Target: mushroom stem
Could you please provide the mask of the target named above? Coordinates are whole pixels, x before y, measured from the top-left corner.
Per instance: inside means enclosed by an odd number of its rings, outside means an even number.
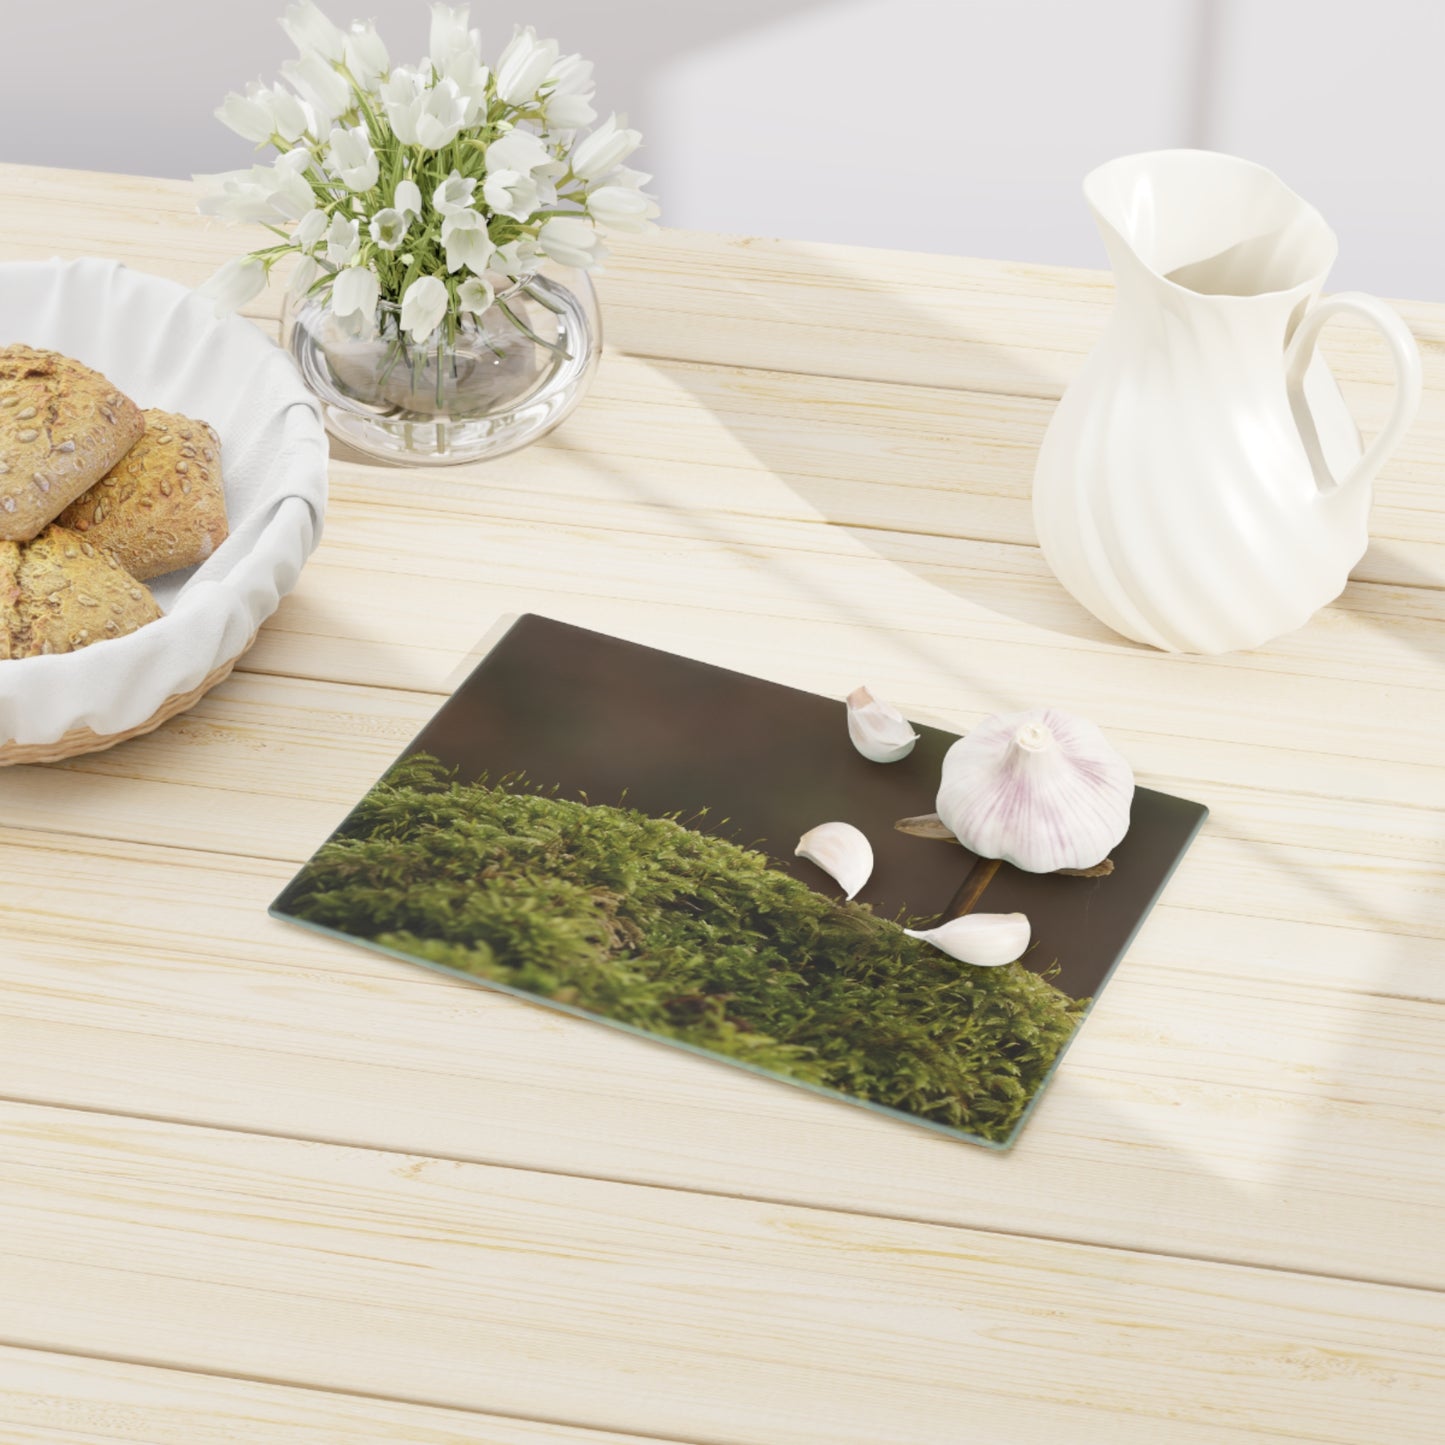
[[[977,905],[981,897],[1001,866],[1000,859],[980,859],[968,876],[963,889],[948,916],[952,919],[967,914]]]

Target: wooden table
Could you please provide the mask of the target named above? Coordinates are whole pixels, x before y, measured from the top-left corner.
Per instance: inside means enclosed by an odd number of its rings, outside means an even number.
[[[1426,408],[1378,489],[1372,547],[1342,599],[1300,632],[1256,653],[1219,659],[1164,656],[1115,639],[1067,599],[1032,546],[1028,497],[1033,454],[1054,399],[1105,321],[1111,285],[1098,273],[671,232],[625,245],[601,282],[610,345],[590,401],[546,444],[480,468],[399,473],[337,459],[325,542],[240,669],[191,713],[113,752],[0,775],[0,1440],[822,1445],[1207,1445],[1260,1440],[1388,1445],[1445,1440],[1445,921],[1440,908],[1445,674],[1445,306],[1405,305],[1426,354]],[[1046,701],[1087,713],[1116,737],[1145,781],[1207,801],[1214,814],[1011,1154],[994,1155],[273,923],[264,905],[447,694],[497,617],[530,609],[836,696],[865,679],[915,715],[961,728],[996,710]],[[0,257],[103,254],[195,284],[246,239],[197,218],[187,184],[3,167]],[[1328,345],[1362,419],[1384,414],[1388,367],[1371,337],[1340,327]],[[274,332],[275,296],[254,314]]]

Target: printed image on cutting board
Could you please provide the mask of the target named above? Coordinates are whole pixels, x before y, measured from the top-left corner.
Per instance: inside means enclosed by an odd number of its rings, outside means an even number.
[[[864,759],[848,740],[843,703],[540,617],[520,617],[273,904],[273,914],[557,1008],[590,1017],[998,1148],[1011,1143],[1063,1052],[1207,814],[1200,804],[1141,788],[1108,877],[1040,876],[976,858],[958,845],[897,830],[897,821],[932,812],[943,758],[955,735],[925,726],[910,757],[884,766]],[[1033,940],[1022,960],[999,968],[970,968],[901,932],[965,911],[1027,913]],[[873,844],[875,870],[854,901],[794,849],[804,831],[834,819],[855,824]]]

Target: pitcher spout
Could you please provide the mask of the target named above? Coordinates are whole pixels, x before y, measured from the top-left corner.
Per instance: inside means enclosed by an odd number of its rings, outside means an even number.
[[[1298,297],[1317,294],[1336,256],[1337,237],[1319,213],[1262,165],[1203,150],[1165,150],[1124,157],[1099,166],[1084,179],[1084,195],[1108,248],[1122,288],[1133,282],[1152,283],[1188,296],[1244,299],[1287,298],[1290,307]]]

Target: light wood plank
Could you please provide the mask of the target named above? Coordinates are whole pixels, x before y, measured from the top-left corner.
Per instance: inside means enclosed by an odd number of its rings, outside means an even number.
[[[841,447],[827,477],[798,474],[745,445],[744,406],[725,418],[683,399],[665,400],[674,383],[653,364],[609,355],[603,369],[597,404],[530,452],[496,461],[479,477],[444,469],[413,472],[400,493],[392,472],[342,461],[333,465],[333,511],[352,507],[372,516],[401,512],[482,530],[498,519],[554,527],[564,544],[580,532],[601,532],[603,566],[610,533],[745,548],[751,557],[774,553],[782,566],[797,552],[829,556],[850,564],[860,556],[885,561],[945,592],[965,593],[993,616],[1074,641],[1138,652],[1086,613],[1055,582],[1033,543],[1028,513],[1030,441],[987,475],[974,461],[1000,445],[983,398],[935,423],[959,484],[939,486],[929,468],[890,466],[863,444],[866,417],[858,421],[859,448]],[[1428,686],[1440,677],[1445,600],[1414,586],[1387,584],[1398,572],[1406,585],[1445,577],[1445,508],[1438,524],[1422,525],[1418,509],[1406,509],[1401,538],[1377,541],[1378,567],[1366,557],[1354,586],[1310,625],[1258,652],[1233,655],[1217,665],[1393,682],[1403,664]],[[633,440],[666,431],[676,460]],[[988,508],[1004,491],[1016,520],[988,521]],[[765,377],[771,401],[780,406],[791,379]],[[827,427],[810,438],[822,452]],[[1372,570],[1386,577],[1387,585],[1370,585]]]
[[[0,1346],[0,1435],[8,1445],[100,1445],[104,1442],[133,1442],[137,1445],[414,1445],[649,1445],[639,1437],[399,1403],[368,1396],[277,1386],[215,1374],[190,1373],[116,1361]]]
[[[993,1445],[1040,1441],[1215,1445],[1268,1438],[1326,1445],[1433,1444],[1445,1395],[1445,1300],[1437,1295],[780,1206],[68,1112],[0,1107],[8,1285],[0,1297],[0,1333],[37,1348],[98,1349],[123,1330],[136,1360],[349,1390],[404,1392],[428,1403],[745,1445],[918,1445],[959,1440],[960,1421]]]
[[[754,368],[1054,400],[1099,334],[1112,301],[1112,283],[1105,272],[1011,262],[665,230],[651,237],[613,237],[613,255],[602,277],[611,343],[632,354]],[[274,239],[258,227],[229,227],[194,212],[199,188],[185,181],[3,165],[0,180],[10,205],[0,259],[104,254],[194,285],[236,251]],[[1385,413],[1392,372],[1374,331],[1340,321],[1327,332],[1326,349],[1371,426]],[[1422,344],[1427,376],[1426,421],[1439,422],[1445,387],[1445,304],[1395,300]],[[276,317],[280,292],[273,287],[247,310],[259,318]]]
[[[1053,400],[1104,324],[1112,292],[1103,274],[668,233],[624,247],[602,282],[612,346],[590,403],[548,443],[470,476],[338,466],[328,542],[239,677],[190,718],[111,756],[0,777],[0,1093],[109,1117],[12,1105],[0,1118],[13,1163],[0,1203],[0,1336],[137,1357],[496,1411],[713,1440],[954,1441],[961,1418],[992,1441],[1433,1440],[1441,1405],[1441,1296],[1381,1282],[1445,1289],[1438,1234],[1445,1114],[1440,973],[1442,590],[1445,579],[1445,307],[1403,307],[1424,348],[1429,392],[1420,421],[1379,485],[1372,546],[1344,598],[1296,635],[1245,658],[1167,659],[1122,645],[1072,606],[1029,545],[1028,472]],[[997,1157],[285,928],[260,912],[267,898],[451,685],[495,614],[528,607],[827,693],[868,680],[920,717],[962,727],[988,711],[1049,699],[1098,717],[1152,781],[1205,797],[1215,819],[1095,1013],[1017,1151]],[[245,239],[196,217],[189,185],[2,168],[8,220],[0,257],[102,253],[194,283]],[[1327,346],[1366,425],[1384,413],[1388,373],[1374,339],[1341,326]],[[312,1144],[125,1121],[125,1111],[329,1142]],[[275,293],[254,309],[274,334]]]
[[[1030,503],[1032,457],[1047,414],[1035,403],[913,388],[894,388],[650,361],[608,353],[589,404],[562,429],[533,449],[489,463],[483,472],[419,469],[399,491],[394,471],[341,462],[333,468],[334,503],[412,510],[479,522],[496,513],[561,524],[653,533],[697,529],[703,514],[729,537],[744,531],[761,546],[831,552],[850,545],[837,529],[857,530],[874,551],[905,566],[943,570],[990,554],[969,541],[1018,543],[1010,569],[1028,589],[1011,604],[1026,617],[1061,633],[1118,644],[1120,640],[1066,597],[1034,550]],[[1357,581],[1385,583],[1362,592],[1377,612],[1405,589],[1445,580],[1445,491],[1435,461],[1441,444],[1422,441],[1419,462],[1403,458],[1379,488],[1372,548],[1355,571]],[[1245,659],[1274,658],[1318,638],[1318,629],[1308,628]],[[846,393],[847,405],[824,405],[818,390]],[[769,526],[774,521],[813,523],[809,528]]]
[[[1445,1260],[1437,1247],[1445,1133],[1440,1004],[1346,995],[1318,986],[1314,971],[1379,984],[1398,968],[1423,981],[1438,971],[1439,944],[1375,939],[1313,924],[1262,923],[1167,907],[1156,912],[1082,1031],[1020,1143],[1003,1157],[471,986],[267,918],[262,911],[290,873],[289,865],[122,844],[104,848],[52,835],[13,835],[0,854],[9,891],[0,1006],[0,1096],[272,1133],[1075,1240],[1445,1288]]]
[[[1402,646],[1390,688],[1341,686],[1329,673],[1327,659],[1256,668],[1235,659],[1165,655],[1119,643],[1087,643],[995,612],[963,590],[953,590],[874,554],[865,541],[843,533],[833,554],[754,547],[725,520],[699,512],[690,535],[667,538],[495,518],[484,528],[441,527],[421,509],[385,510],[339,503],[332,508],[323,544],[245,662],[250,669],[425,691],[449,690],[480,635],[499,614],[534,611],[820,692],[842,696],[863,677],[908,679],[891,694],[927,711],[970,722],[987,713],[1049,701],[1092,717],[1103,726],[1229,742],[1247,738],[1267,746],[1436,766],[1445,759],[1445,741],[1436,722],[1440,661],[1431,640],[1419,656]],[[1342,623],[1344,633],[1376,623]]]
[[[873,525],[940,528],[939,513],[962,515],[964,536],[1017,541],[1032,540],[1027,498],[1032,455],[1054,400],[1101,329],[1112,289],[1096,272],[665,231],[655,238],[622,238],[602,286],[609,337],[614,350],[720,365],[669,368],[696,388],[695,400],[738,426],[737,406],[724,400],[729,389],[752,401],[744,428],[768,466],[803,456],[826,492],[841,490],[848,497],[841,520],[858,511]],[[228,254],[270,238],[256,228],[228,228],[194,213],[195,189],[190,183],[0,166],[0,185],[8,192],[7,234],[0,239],[0,259],[101,254],[196,285]],[[1374,528],[1376,540],[1355,576],[1397,585],[1442,585],[1439,555],[1421,551],[1422,531],[1438,539],[1443,489],[1438,459],[1445,434],[1445,306],[1399,302],[1425,348],[1428,388],[1420,420],[1381,478]],[[1346,382],[1351,402],[1367,428],[1379,426],[1390,405],[1389,370],[1376,337],[1338,325],[1327,334],[1326,349]],[[897,498],[885,476],[873,485],[828,488],[826,468],[839,452],[873,453],[882,445],[922,483],[906,486]],[[983,425],[972,451],[987,455],[992,449],[1010,470],[1004,494],[991,493],[974,460],[949,446],[948,432]],[[817,375],[793,377],[780,391],[745,373],[759,368]],[[273,329],[280,298],[274,287],[249,309]],[[674,440],[676,428],[635,425],[631,436]],[[959,390],[984,393],[950,413]],[[837,333],[839,316],[847,316],[847,335]]]
[[[714,511],[811,517],[852,526],[1033,544],[1031,501],[1033,461],[1055,401],[864,380],[790,374],[612,353],[606,357],[588,405],[545,448],[567,453],[569,490],[598,468],[597,457],[625,460],[627,474],[613,494],[644,491],[650,500],[712,502]],[[1428,410],[1395,453],[1376,487],[1371,526],[1379,556],[1364,559],[1355,576],[1375,581],[1393,556],[1386,544],[1424,544],[1445,541],[1445,492],[1441,463],[1445,413]],[[542,471],[534,453],[487,466],[486,479],[507,481]],[[1369,390],[1367,425],[1383,422],[1390,400],[1387,387]]]
[[[252,673],[236,676],[185,716],[130,746],[48,767],[16,768],[0,774],[0,814],[8,825],[261,856],[300,865],[436,710],[436,697]],[[1144,782],[1200,799],[1215,811],[1167,896],[1172,906],[1260,919],[1289,919],[1393,936],[1445,938],[1445,844],[1432,798],[1439,780],[1415,766],[1339,760],[1280,749],[1215,749],[1191,739],[1120,733],[1117,740],[1137,759],[1156,762]],[[1445,1000],[1445,980],[1432,968],[1410,984]],[[1378,951],[1369,938],[1354,943],[1362,962]],[[1332,981],[1327,970],[1315,976],[1321,985]],[[1361,795],[1344,795],[1352,779]]]
[[[1103,327],[1113,287],[1105,271],[781,240],[666,230],[652,236],[609,238],[613,253],[603,275],[611,339],[625,351],[739,366],[1054,398]],[[265,232],[224,226],[194,213],[199,188],[185,181],[6,165],[0,172],[9,207],[0,256],[113,254],[147,270],[160,267],[191,285]],[[1345,380],[1387,383],[1390,365],[1371,330],[1342,323],[1331,326],[1326,347]],[[1424,348],[1429,388],[1445,393],[1445,304],[1396,301]],[[272,290],[253,307],[257,315],[276,315],[280,300]]]

